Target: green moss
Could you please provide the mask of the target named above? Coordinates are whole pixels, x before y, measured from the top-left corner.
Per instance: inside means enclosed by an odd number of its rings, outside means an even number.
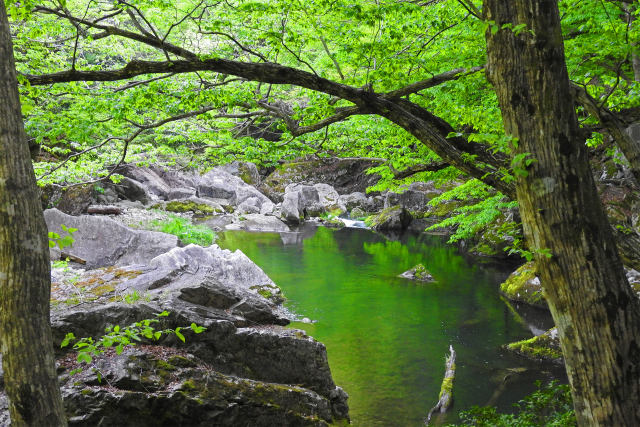
[[[254,285],[249,288],[254,291],[255,291],[260,295],[265,298],[277,304],[284,302],[284,297],[281,295],[280,290],[277,286],[269,284],[262,285]]]
[[[272,293],[267,290],[262,289],[257,291],[258,293],[259,294],[265,298],[269,299],[270,298],[272,297]]]
[[[519,268],[509,276],[507,280],[500,285],[500,290],[508,299],[540,307],[546,307],[541,285],[539,284],[539,280],[536,280],[536,271],[534,262],[528,262]]]
[[[201,203],[197,203],[193,201],[172,201],[165,204],[157,204],[151,208],[156,209],[163,209],[170,212],[180,213],[191,212],[197,215],[203,215],[215,213],[215,209],[211,206]]]
[[[451,215],[457,209],[464,205],[464,202],[459,200],[451,200],[439,203],[429,211],[431,212],[423,216],[428,216],[447,217]]]
[[[371,228],[375,228],[380,226],[386,223],[392,219],[394,215],[403,210],[402,206],[393,206],[388,208],[387,208],[377,214],[370,216],[365,219],[365,224]]]
[[[91,290],[92,293],[97,296],[101,296],[105,294],[110,293],[115,291],[115,285],[111,284],[107,284],[99,286],[98,286],[92,289]]]
[[[562,359],[562,353],[558,345],[557,340],[554,340],[551,335],[551,331],[548,331],[543,334],[532,338],[512,343],[507,345],[506,348],[519,354],[527,358],[535,360],[540,360],[556,362],[560,362]]]
[[[173,371],[177,370],[177,367],[168,362],[161,359],[158,359],[156,363],[157,368],[167,371]]]
[[[181,385],[181,388],[184,390],[196,390],[196,385],[194,381],[190,379],[186,379]]]
[[[175,367],[185,368],[189,367],[193,367],[197,365],[196,364],[195,362],[183,356],[178,355],[174,355],[168,358],[168,364],[170,364]]]
[[[415,272],[414,274],[417,279],[425,279],[431,276],[430,272],[429,272],[423,264],[419,264],[414,267],[415,268]]]
[[[452,395],[454,377],[445,377],[441,385],[441,390],[439,396],[439,400],[445,392],[450,394],[448,395]],[[452,368],[455,372],[455,364],[453,364]]]
[[[243,181],[244,182],[251,185],[255,184],[252,177],[249,167],[246,164],[242,163],[238,166],[239,172],[239,176]]]

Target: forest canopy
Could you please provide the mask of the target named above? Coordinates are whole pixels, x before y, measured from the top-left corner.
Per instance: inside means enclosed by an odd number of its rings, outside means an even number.
[[[266,165],[305,155],[374,158],[382,164],[373,170],[384,177],[377,190],[396,186],[416,180],[452,180],[462,172],[436,147],[418,143],[412,134],[388,120],[362,96],[369,92],[412,102],[433,114],[430,119],[441,140],[457,139],[456,162],[476,166],[477,179],[500,170],[498,185],[513,180],[513,165],[507,161],[511,139],[505,135],[495,94],[482,71],[486,60],[484,31],[495,24],[479,18],[477,5],[469,1],[382,2],[213,1],[61,2],[8,3],[13,23],[17,68],[21,74],[24,121],[37,161],[36,172],[41,184],[85,181],[109,174],[109,167],[121,161],[174,162],[188,157],[196,164],[217,164],[240,158]],[[639,97],[636,79],[640,74],[634,49],[640,36],[635,23],[636,9],[620,1],[560,1],[570,79],[596,99],[599,107],[617,111],[636,107]],[[602,125],[580,105],[585,131],[596,130]],[[305,74],[292,77],[283,69],[271,69],[272,77],[258,75],[275,63]],[[233,63],[258,65],[234,76]],[[308,77],[326,78],[330,85],[313,83],[301,88]],[[195,61],[231,61],[209,67],[195,67]],[[588,141],[592,145],[602,144],[602,135],[597,133]],[[173,71],[170,61],[180,61],[183,70]],[[72,158],[60,168],[59,159]],[[609,144],[612,155],[622,156]],[[520,26],[515,32],[528,30]]]

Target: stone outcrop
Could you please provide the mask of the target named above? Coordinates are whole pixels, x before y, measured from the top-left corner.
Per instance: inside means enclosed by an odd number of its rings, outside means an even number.
[[[144,319],[156,319],[156,313],[168,311],[169,316],[157,318],[155,330],[183,328],[184,342],[169,333],[158,340],[148,339],[118,355],[109,349],[91,365],[98,370],[85,369],[81,374],[70,374],[78,365],[73,354],[59,348],[62,390],[71,425],[94,425],[97,419],[101,425],[157,425],[159,419],[175,425],[245,425],[324,425],[348,418],[347,396],[332,380],[325,347],[300,331],[282,328],[289,322],[289,313],[281,307],[283,298],[279,289],[264,272],[239,251],[222,250],[216,244],[206,248],[190,245],[183,248],[175,248],[140,265],[115,266],[85,271],[60,268],[53,271],[52,300],[52,329],[55,342],[60,342],[70,331],[77,337],[101,337],[107,327],[117,325],[122,328]],[[188,327],[193,324],[205,327],[205,332],[196,334]]]
[[[293,224],[298,224],[308,218],[330,213],[339,214],[345,212],[346,208],[341,203],[340,198],[336,190],[329,185],[325,184],[306,185],[296,184],[291,184],[286,187],[283,201],[281,205],[281,217],[287,222]]]
[[[365,172],[370,168],[380,163],[375,161],[332,158],[330,159],[306,159],[281,165],[263,181],[260,190],[272,200],[277,203],[283,201],[286,187],[291,184],[303,184],[310,185],[322,183],[331,185],[339,194],[347,194],[355,192],[365,192],[367,188],[375,184],[378,180],[377,175],[369,175]]]
[[[97,374],[87,370],[75,376],[63,376],[62,381],[62,393],[70,426],[136,426],[180,425],[189,426],[236,425],[267,426],[283,425],[300,426],[325,426],[334,420],[330,401],[316,392],[301,387],[262,382],[223,374],[214,370],[205,362],[185,352],[164,347],[143,346],[139,348],[129,348],[123,354],[99,357],[95,362],[96,369],[100,371],[102,382],[97,381]],[[68,360],[68,365],[75,366],[72,360]]]
[[[92,268],[103,266],[144,263],[161,254],[178,246],[178,237],[157,232],[131,229],[119,223],[108,217],[87,215],[79,216],[73,216],[65,214],[56,209],[48,209],[44,213],[46,223],[49,231],[64,235],[60,225],[78,229],[72,236],[75,240],[72,246],[64,249],[65,253],[86,261],[86,266]],[[60,258],[60,254],[53,248],[52,259]]]
[[[232,175],[236,176],[240,178],[246,183],[253,186],[259,186],[261,182],[261,177],[259,172],[255,164],[248,162],[241,162],[235,161],[228,164],[218,167],[222,170]]]

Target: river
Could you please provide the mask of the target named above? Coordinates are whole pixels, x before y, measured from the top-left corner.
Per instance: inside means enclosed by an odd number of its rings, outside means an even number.
[[[236,231],[223,233],[218,242],[222,248],[241,250],[267,273],[282,290],[287,299],[287,307],[301,318],[306,317],[315,323],[293,322],[292,327],[301,329],[326,345],[333,377],[348,393],[351,419],[354,426],[420,426],[429,409],[437,402],[444,369],[444,359],[450,344],[457,351],[457,358],[453,408],[438,421],[456,422],[458,412],[474,405],[495,405],[504,410],[535,389],[535,380],[547,381],[563,376],[562,371],[526,361],[501,349],[503,344],[531,336],[531,331],[548,327],[550,319],[536,312],[529,326],[498,294],[498,285],[514,267],[493,268],[479,259],[466,258],[437,236],[408,235],[394,242],[368,230],[355,228],[333,229],[305,225],[298,233],[253,233]],[[418,263],[423,263],[436,279],[436,283],[422,284],[396,277]]]

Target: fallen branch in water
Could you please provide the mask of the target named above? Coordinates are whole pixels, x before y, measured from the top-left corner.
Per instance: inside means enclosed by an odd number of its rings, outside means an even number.
[[[450,355],[446,359],[445,366],[446,368],[444,377],[442,383],[438,402],[429,412],[427,416],[426,423],[428,425],[433,414],[438,411],[442,413],[446,412],[453,400],[452,393],[453,383],[455,375],[455,361],[456,353],[451,345],[449,346]]]

